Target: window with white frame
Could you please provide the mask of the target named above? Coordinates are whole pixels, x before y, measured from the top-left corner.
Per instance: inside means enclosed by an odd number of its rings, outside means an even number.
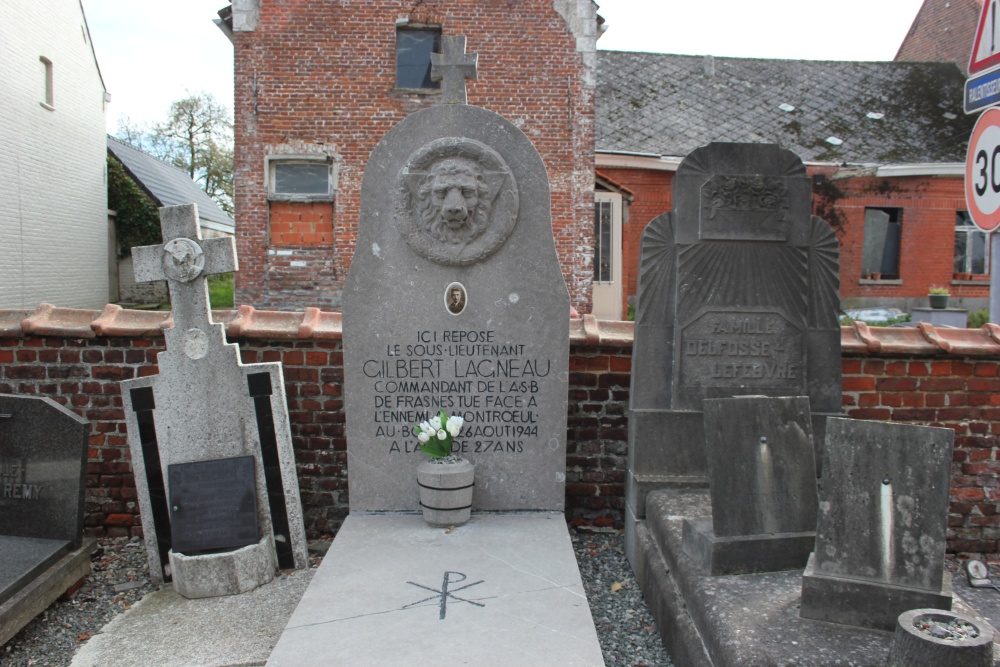
[[[267,158],[268,188],[268,197],[272,200],[312,201],[328,201],[333,199],[335,188],[333,163],[325,156],[272,156]]]
[[[990,235],[978,228],[973,222],[967,211],[956,211],[954,269],[955,274],[975,274],[984,275],[989,273],[989,251]]]

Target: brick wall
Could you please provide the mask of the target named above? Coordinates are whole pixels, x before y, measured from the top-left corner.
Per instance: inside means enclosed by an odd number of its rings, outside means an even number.
[[[928,176],[881,178],[866,176],[829,180],[838,192],[833,198],[822,195],[830,190],[814,190],[814,211],[837,228],[840,250],[840,295],[845,308],[884,304],[907,308],[927,305],[928,288],[932,285],[947,286],[951,291],[953,307],[985,308],[989,293],[987,275],[971,280],[953,280],[956,211],[967,210],[962,177],[932,177]],[[636,195],[629,207],[622,234],[623,291],[625,301],[637,293],[638,268],[641,237],[645,226],[655,217],[671,210],[673,172],[602,166],[599,172]],[[866,207],[902,208],[902,234],[900,254],[900,281],[872,281],[861,278],[861,259],[864,236],[864,213]],[[824,174],[829,179],[838,170],[834,168],[808,167],[808,174]]]
[[[258,3],[234,3],[235,55],[235,172],[237,240],[241,269],[237,277],[236,301],[262,308],[292,309],[308,307],[336,309],[354,249],[359,221],[361,179],[370,153],[380,139],[407,114],[439,101],[440,94],[414,94],[395,90],[395,37],[397,22],[440,25],[444,36],[466,35],[468,51],[479,53],[478,81],[468,83],[469,102],[505,116],[525,132],[542,156],[551,184],[553,229],[558,253],[573,303],[580,312],[590,312],[591,257],[578,249],[593,247],[593,110],[596,25],[595,5],[589,0],[531,0],[498,3],[479,0],[391,0],[383,2],[313,2],[306,0],[263,0]],[[265,189],[265,157],[283,154],[316,154],[332,161],[337,178],[336,196],[332,205],[333,237],[292,237],[287,203],[268,203]],[[285,265],[279,250],[292,252],[294,267]],[[320,284],[313,284],[314,266],[326,273]]]
[[[848,417],[950,427],[956,431],[948,539],[951,552],[1000,553],[1000,326],[988,325],[981,330],[946,330],[924,325],[914,329],[876,329],[860,324],[842,330],[844,412]],[[37,311],[0,311],[0,392],[49,396],[92,422],[88,454],[86,524],[89,533],[97,535],[140,534],[141,528],[130,464],[119,381],[156,372],[155,355],[164,348],[162,337],[154,334],[166,314],[124,311],[109,305],[103,313],[42,307]],[[226,327],[230,341],[240,341],[244,362],[282,361],[307,532],[312,538],[336,531],[348,512],[346,447],[342,391],[343,367],[339,315],[312,310],[304,313],[267,313],[244,307],[237,311],[215,314]],[[622,525],[624,480],[627,464],[627,417],[631,364],[631,324],[599,321],[587,316],[571,320],[566,495],[567,516],[574,524]]]

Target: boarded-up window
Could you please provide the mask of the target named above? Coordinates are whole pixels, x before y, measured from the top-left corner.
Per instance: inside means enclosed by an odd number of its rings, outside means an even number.
[[[865,211],[861,277],[871,279],[898,279],[901,238],[901,208],[866,208]]]

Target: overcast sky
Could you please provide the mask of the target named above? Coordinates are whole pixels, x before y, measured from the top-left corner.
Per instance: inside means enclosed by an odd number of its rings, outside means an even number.
[[[600,49],[743,57],[837,60],[892,60],[923,0],[676,0],[597,0],[609,29],[597,44]],[[164,119],[171,102],[193,92],[208,91],[227,107],[232,108],[232,44],[212,22],[227,0],[171,0],[167,3],[132,0],[82,0],[105,85],[113,97],[108,112],[108,131],[114,134],[120,114],[142,123]]]

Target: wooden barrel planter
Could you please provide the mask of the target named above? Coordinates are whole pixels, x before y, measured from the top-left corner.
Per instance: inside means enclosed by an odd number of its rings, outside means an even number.
[[[936,609],[918,609],[905,612],[899,616],[887,663],[888,667],[993,667],[993,642],[994,632],[991,626],[984,621],[948,611]]]
[[[455,526],[463,524],[469,520],[471,513],[475,469],[473,464],[463,459],[444,462],[431,460],[421,463],[417,469],[420,502],[425,522],[435,526]]]

